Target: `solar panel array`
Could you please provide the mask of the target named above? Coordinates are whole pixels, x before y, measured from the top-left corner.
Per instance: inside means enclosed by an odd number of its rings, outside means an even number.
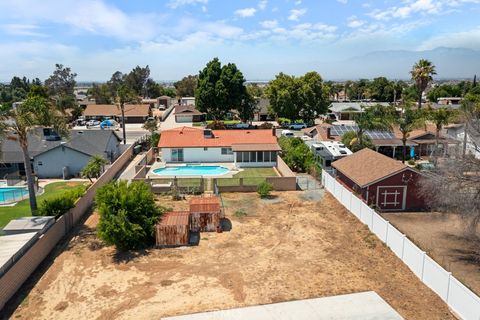
[[[377,140],[384,139],[395,139],[395,137],[394,133],[389,131],[368,130],[363,133],[369,137],[369,138]],[[341,136],[345,133],[351,131],[357,131],[357,127],[355,126],[343,126],[335,125],[331,127],[331,135],[334,136]]]

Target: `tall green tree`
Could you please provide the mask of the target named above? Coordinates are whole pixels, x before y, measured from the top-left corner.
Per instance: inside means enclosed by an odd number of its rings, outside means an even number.
[[[297,80],[298,82],[299,113],[303,120],[310,122],[314,120],[318,116],[326,112],[329,103],[328,96],[328,88],[323,85],[323,81],[320,75],[316,72],[308,72]]]
[[[64,114],[67,109],[73,109],[76,105],[76,99],[74,93],[74,88],[76,84],[76,79],[77,74],[72,72],[69,67],[65,67],[61,64],[56,64],[55,69],[52,75],[45,81],[45,85],[48,91],[49,96],[54,100],[57,108],[59,110]]]
[[[14,108],[0,108],[0,134],[10,140],[16,141],[19,145],[22,151],[29,195],[29,201],[32,215],[35,215],[37,211],[37,203],[35,193],[35,182],[31,165],[31,159],[28,148],[28,136],[33,133],[37,126],[42,126],[53,127],[56,132],[62,136],[66,136],[68,132],[64,119],[47,98],[37,95],[29,94],[24,103]]]
[[[187,76],[182,78],[181,80],[174,83],[174,86],[176,90],[178,97],[191,97],[195,96],[195,91],[197,86],[198,80],[198,75],[189,75]]]
[[[245,98],[246,93],[244,76],[234,63],[230,63],[222,66],[218,58],[215,58],[209,62],[203,70],[199,72],[198,85],[195,93],[196,101],[196,105],[199,110],[206,113],[215,120],[222,120],[231,109],[238,110]]]
[[[297,83],[294,76],[287,75],[282,72],[276,75],[274,80],[270,81],[266,90],[266,94],[269,100],[272,111],[279,117],[291,119],[293,120],[299,117],[298,106],[298,92]]]
[[[440,133],[443,128],[454,120],[458,115],[452,110],[445,107],[440,108],[428,110],[427,116],[430,121],[435,125],[435,150],[434,154],[435,164],[437,163],[439,146],[439,139]]]
[[[383,105],[377,105],[371,107],[360,113],[356,114],[354,118],[356,125],[356,134],[360,145],[364,144],[363,140],[364,134],[367,130],[392,130],[392,120],[394,109],[382,106]]]
[[[418,96],[418,108],[421,109],[422,103],[422,95],[429,83],[429,82],[433,80],[432,76],[436,74],[435,66],[428,60],[424,59],[420,59],[417,63],[415,63],[410,73],[412,78],[415,82]]]
[[[146,86],[147,82],[150,78],[150,70],[148,65],[144,67],[137,66],[130,71],[123,79],[123,83],[130,88],[133,92],[139,96],[146,97]]]
[[[108,84],[106,83],[104,84],[93,84],[93,86],[88,90],[88,94],[91,98],[95,99],[95,103],[98,104],[111,104],[113,101],[113,97],[112,92]]]
[[[106,164],[108,164],[108,161],[103,158],[102,156],[98,155],[94,155],[87,164],[82,170],[81,172],[81,176],[89,179],[91,183],[93,183],[92,179],[100,177],[103,171]]]

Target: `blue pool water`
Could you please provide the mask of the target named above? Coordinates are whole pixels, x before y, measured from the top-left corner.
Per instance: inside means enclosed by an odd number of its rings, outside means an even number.
[[[22,200],[27,194],[28,196],[28,192],[27,188],[23,187],[0,187],[0,203],[13,202],[13,201]]]
[[[227,173],[231,170],[221,166],[194,166],[186,165],[188,166],[170,167],[160,168],[153,170],[154,173],[161,176],[211,176],[222,175]]]

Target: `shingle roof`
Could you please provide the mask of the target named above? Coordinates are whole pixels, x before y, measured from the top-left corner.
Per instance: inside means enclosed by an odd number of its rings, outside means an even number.
[[[89,155],[98,155],[106,156],[104,152],[105,152],[109,139],[113,134],[119,141],[121,140],[114,131],[108,130],[71,130],[68,139],[62,144],[65,146]],[[47,141],[44,136],[42,128],[37,128],[28,135],[28,147],[29,153],[32,158],[38,155],[61,145],[63,141]],[[23,155],[20,147],[17,141],[11,138],[16,136],[11,134],[10,137],[1,142],[0,163],[23,163]]]
[[[272,130],[212,130],[213,136],[212,138],[205,137],[203,129],[188,127],[181,127],[173,129],[162,131],[158,147],[162,148],[203,147],[232,147],[233,145],[244,144],[255,144],[278,145],[276,136],[272,134]]]
[[[367,148],[365,148],[357,152],[350,156],[343,158],[332,163],[332,166],[337,170],[361,187],[364,187],[372,183],[392,174],[410,168],[399,161],[393,159]]]
[[[175,115],[179,114],[198,115],[202,115],[205,114],[201,112],[196,109],[194,105],[176,105],[175,108]]]

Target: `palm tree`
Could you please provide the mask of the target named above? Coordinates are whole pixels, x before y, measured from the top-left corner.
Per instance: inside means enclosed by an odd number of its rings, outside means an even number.
[[[456,115],[452,110],[443,107],[438,109],[432,109],[428,111],[428,118],[435,126],[435,148],[434,155],[435,165],[437,162],[438,152],[439,138],[440,132],[443,128],[445,126],[452,122]]]
[[[37,205],[35,194],[35,182],[31,165],[31,160],[28,149],[28,136],[38,127],[42,126],[53,127],[56,132],[62,136],[66,136],[68,132],[64,118],[61,115],[46,97],[30,93],[24,103],[14,108],[2,108],[0,111],[0,121],[2,124],[0,127],[0,134],[11,140],[17,141],[22,151],[29,195],[29,199],[32,215],[36,215]]]
[[[121,117],[123,133],[123,141],[125,145],[126,143],[126,135],[125,120],[124,109],[125,103],[130,102],[138,102],[138,96],[136,96],[134,92],[129,87],[124,84],[121,84],[116,93],[116,103],[120,106],[121,112]]]
[[[402,163],[405,163],[406,155],[406,142],[409,135],[413,130],[419,128],[423,126],[425,122],[424,118],[421,112],[417,111],[411,109],[408,103],[405,108],[401,114],[394,119],[394,123],[398,126],[398,128],[402,135],[403,152],[402,157]]]
[[[424,59],[420,59],[417,63],[415,63],[411,71],[412,80],[414,80],[416,84],[418,95],[418,108],[421,109],[422,101],[422,95],[427,87],[429,82],[433,80],[432,75],[436,75],[435,66],[428,60]]]

